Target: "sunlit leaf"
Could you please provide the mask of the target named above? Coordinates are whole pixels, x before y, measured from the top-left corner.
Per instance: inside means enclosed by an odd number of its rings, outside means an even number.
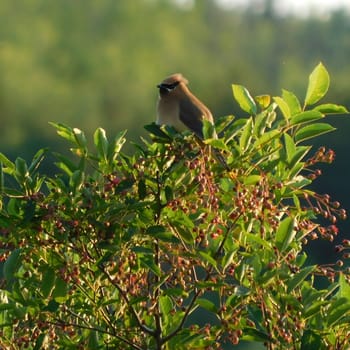
[[[330,80],[329,75],[326,69],[322,63],[319,63],[310,75],[309,78],[309,82],[306,94],[305,101],[305,105],[311,105],[316,103],[327,93],[329,86]]]
[[[257,112],[257,107],[252,97],[249,92],[244,86],[240,85],[233,84],[232,86],[234,98],[238,103],[241,108],[241,109],[250,114],[255,115]]]
[[[215,313],[216,313],[217,309],[217,308],[214,303],[207,299],[201,298],[200,298],[196,300],[197,304],[208,311]]]
[[[336,130],[335,128],[330,125],[326,123],[314,123],[316,124],[308,125],[306,126],[296,132],[295,136],[295,140],[298,142],[304,141],[308,139],[313,138],[332,131]]]
[[[301,112],[301,105],[298,99],[295,95],[295,94],[287,90],[283,89],[282,91],[282,95],[283,101],[285,101],[287,104],[288,105],[291,116]]]
[[[255,96],[255,100],[258,104],[261,109],[266,109],[270,104],[271,100],[271,96],[269,95],[257,95],[259,96]]]
[[[252,137],[252,130],[253,122],[252,118],[250,118],[246,120],[246,123],[242,130],[242,133],[239,142],[240,148],[243,153],[246,150],[250,143],[250,141]]]
[[[287,249],[294,238],[296,233],[294,226],[295,226],[295,219],[291,217],[288,216],[280,222],[276,234],[276,245],[281,252],[282,250],[282,252]]]
[[[290,125],[296,125],[310,122],[324,118],[324,115],[318,111],[314,110],[310,110],[312,111],[307,111],[299,113],[293,116],[290,121]]]
[[[349,112],[346,107],[342,106],[343,105],[332,104],[328,103],[330,104],[322,104],[315,107],[314,110],[321,112],[321,113],[329,115],[330,114],[348,114]]]
[[[288,120],[290,118],[291,114],[291,112],[289,106],[285,100],[284,102],[284,99],[280,97],[275,97],[273,98],[275,102],[278,106],[282,113],[285,119]]]

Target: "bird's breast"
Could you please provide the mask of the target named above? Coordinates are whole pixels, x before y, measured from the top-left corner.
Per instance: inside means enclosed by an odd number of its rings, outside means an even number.
[[[158,102],[157,115],[157,119],[156,123],[159,125],[168,125],[174,127],[177,131],[181,132],[187,129],[180,119],[179,114],[179,105],[177,101],[167,101],[163,100],[160,98]]]

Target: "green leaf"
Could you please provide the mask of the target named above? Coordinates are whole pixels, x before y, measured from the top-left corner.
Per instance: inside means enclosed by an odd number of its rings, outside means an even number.
[[[341,298],[347,298],[350,303],[350,285],[346,278],[345,277],[344,273],[339,272],[339,290],[337,294],[338,297]]]
[[[217,312],[217,308],[214,303],[207,299],[201,298],[200,298],[196,301],[198,305],[208,311],[215,313]]]
[[[205,140],[210,139],[214,139],[217,137],[216,134],[215,128],[213,124],[214,123],[209,122],[208,120],[204,119],[203,122],[202,133],[203,131],[203,139]]]
[[[74,138],[75,136],[75,142],[78,146],[79,148],[84,150],[85,152],[87,145],[87,140],[85,135],[82,130],[81,130],[77,128],[73,128]]]
[[[345,107],[341,105],[332,104],[328,103],[330,104],[322,104],[315,107],[314,110],[315,110],[327,115],[330,114],[346,114],[350,112]]]
[[[153,256],[149,254],[143,254],[141,255],[140,256],[140,261],[142,266],[152,271],[155,275],[160,276],[161,276],[161,271],[159,267],[155,262]]]
[[[78,170],[74,171],[70,179],[69,184],[72,188],[74,193],[80,188],[83,183],[84,179],[84,172],[81,171],[81,170]]]
[[[169,296],[163,295],[164,296],[160,296],[159,301],[160,309],[163,315],[169,315],[171,311],[173,308],[173,304],[171,299]]]
[[[303,332],[303,335],[301,341],[301,346],[300,350],[307,350],[324,349],[324,345],[322,341],[322,336],[319,334],[311,330],[307,329]]]
[[[215,122],[215,127],[218,134],[219,134],[225,131],[226,128],[231,124],[234,119],[234,117],[233,115],[229,115],[227,116],[219,117]]]
[[[161,126],[156,124],[157,123],[152,123],[150,124],[144,126],[144,127],[148,132],[157,137],[161,139],[163,139],[167,141],[171,141],[172,139],[167,133],[162,130]]]
[[[310,122],[324,118],[324,115],[318,111],[314,110],[310,110],[312,111],[307,111],[299,113],[293,116],[290,121],[290,125],[296,125]]]
[[[45,155],[48,151],[48,148],[43,148],[36,152],[36,153],[33,158],[32,162],[29,166],[28,170],[30,174],[32,174],[37,170],[41,163],[44,159]]]
[[[252,118],[250,118],[246,120],[246,124],[245,125],[242,129],[242,133],[240,138],[239,140],[239,144],[241,152],[244,152],[247,148],[249,146],[252,135],[253,122]]]
[[[222,139],[209,139],[204,141],[205,144],[208,144],[212,146],[217,149],[224,150],[228,150],[228,148],[227,146]]]
[[[238,103],[241,109],[250,114],[256,115],[257,111],[257,107],[254,101],[249,92],[246,88],[241,85],[239,85],[233,84],[232,86],[234,98]]]
[[[54,289],[52,293],[52,297],[57,303],[61,303],[65,302],[68,297],[68,288],[67,284],[62,278],[58,277],[57,277],[55,281],[55,285]]]
[[[55,127],[58,135],[59,135],[65,139],[73,143],[76,141],[74,133],[72,128],[62,123],[59,123],[49,122],[49,124]]]
[[[336,299],[331,305],[328,311],[328,315],[327,322],[329,327],[330,327],[337,324],[342,324],[341,319],[348,315],[350,315],[350,303],[349,299],[345,297],[341,297],[341,298]]]
[[[21,249],[19,248],[14,250],[13,250],[5,262],[3,266],[3,274],[6,280],[9,281],[13,278],[14,278],[15,274],[20,266],[21,256],[20,257]]]
[[[49,297],[52,292],[55,285],[56,275],[54,270],[50,268],[47,268],[43,275],[41,286],[41,291],[44,298],[45,298]]]
[[[246,341],[253,342],[270,342],[271,339],[270,338],[268,334],[264,332],[254,328],[249,327],[245,327],[243,330],[243,335],[241,339]]]
[[[115,138],[114,141],[109,144],[108,154],[108,158],[110,161],[115,159],[116,157],[120,152],[122,148],[126,141],[125,136],[127,132],[127,130],[122,130],[124,131],[120,131]]]
[[[15,172],[15,176],[16,178],[19,182],[23,182],[25,179],[25,178],[29,176],[28,168],[27,165],[26,161],[22,158],[18,157],[15,161],[16,168]]]
[[[146,197],[147,193],[147,189],[146,186],[145,181],[144,179],[140,179],[140,181],[138,183],[138,195],[140,200],[142,200]]]
[[[93,137],[94,139],[94,143],[97,149],[99,157],[105,160],[107,159],[108,154],[109,144],[108,139],[107,139],[105,130],[101,128],[98,128],[95,132]]]
[[[87,348],[89,350],[95,350],[101,348],[99,342],[99,333],[95,330],[91,330],[89,333]]]
[[[164,290],[163,291],[163,295],[173,296],[177,297],[181,296],[186,297],[188,296],[188,292],[186,292],[183,288],[179,288],[176,287],[172,288],[168,288]]]
[[[295,219],[291,217],[286,217],[285,219],[281,221],[277,230],[276,235],[276,245],[278,249],[282,252],[287,249],[294,238],[296,233],[295,228],[294,230],[295,223]]]
[[[250,175],[244,178],[244,184],[247,185],[254,185],[258,183],[261,179],[261,175]],[[230,182],[231,187],[229,188],[232,188],[232,184]]]
[[[270,104],[271,100],[271,96],[269,95],[263,94],[265,95],[261,95],[255,96],[255,100],[258,104],[261,109],[266,109]]]
[[[296,151],[296,146],[293,139],[289,134],[285,133],[284,135],[285,147],[287,158],[287,162],[289,163],[293,157]]]
[[[10,173],[10,174],[15,171],[15,164],[8,159],[3,153],[0,153],[0,161],[5,167],[3,172]]]
[[[206,263],[208,263],[213,266],[215,267],[217,266],[217,262],[209,253],[202,251],[200,251],[199,254],[203,259]]]
[[[285,119],[287,120],[290,118],[291,114],[290,108],[286,101],[280,97],[276,96],[278,97],[273,97],[273,99],[278,106],[282,113]]]
[[[287,90],[283,89],[282,92],[282,97],[283,99],[287,104],[289,108],[291,116],[301,112],[301,106],[299,101],[297,97],[291,92]]]
[[[297,273],[288,281],[287,286],[287,293],[289,293],[292,291],[302,283],[316,268],[318,266],[314,265],[311,265],[313,266],[308,266],[304,268]]]
[[[158,239],[165,241],[171,241],[178,240],[167,228],[161,225],[154,225],[147,228],[146,233],[147,234]]]
[[[296,142],[299,142],[304,141],[308,139],[313,138],[332,131],[336,130],[335,128],[330,125],[326,123],[316,123],[314,124],[305,126],[296,132],[295,137]]]
[[[254,147],[258,147],[262,145],[268,144],[274,139],[280,136],[281,135],[281,131],[276,129],[274,129],[264,133],[255,141],[254,146]]]
[[[316,103],[327,93],[329,86],[330,80],[329,75],[326,69],[321,62],[318,65],[309,76],[309,82],[306,94],[305,101],[305,105],[311,105]]]

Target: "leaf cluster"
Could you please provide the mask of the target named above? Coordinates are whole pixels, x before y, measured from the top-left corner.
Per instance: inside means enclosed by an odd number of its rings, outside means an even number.
[[[1,153],[1,176],[0,249],[2,265],[0,292],[0,347],[19,349],[92,349],[113,348],[146,349],[218,349],[226,343],[236,345],[241,340],[261,342],[269,349],[339,349],[348,342],[350,314],[349,271],[343,267],[343,260],[328,266],[309,265],[303,246],[313,239],[333,240],[338,232],[336,222],[347,214],[329,195],[316,193],[310,189],[310,184],[319,174],[317,163],[333,161],[335,152],[321,148],[315,152],[304,142],[334,129],[324,119],[326,114],[347,112],[344,107],[332,104],[314,106],[327,92],[329,80],[325,67],[320,63],[310,75],[305,101],[301,104],[292,92],[285,90],[277,98],[266,95],[253,98],[245,87],[233,84],[233,96],[248,117],[239,119],[229,116],[220,119],[215,126],[220,138],[199,141],[189,133],[179,134],[171,128],[151,124],[146,127],[154,141],[135,146],[136,152],[130,157],[122,153],[125,131],[110,140],[103,129],[97,129],[94,135],[94,151],[89,151],[85,134],[79,129],[52,122],[59,135],[69,142],[76,162],[56,153],[57,176],[46,177],[39,173],[39,166],[48,151],[40,150],[29,165],[19,157],[14,163]],[[336,248],[345,258],[349,257],[350,241]],[[328,279],[328,286],[320,290],[315,284],[320,279]],[[320,224],[320,217],[331,220],[327,227]],[[211,135],[209,125],[204,125],[203,135]],[[207,321],[194,320],[199,311]]]

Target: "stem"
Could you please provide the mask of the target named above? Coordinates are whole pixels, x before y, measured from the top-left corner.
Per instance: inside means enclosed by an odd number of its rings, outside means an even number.
[[[153,330],[144,325],[141,320],[139,316],[135,310],[130,304],[130,302],[127,295],[118,284],[114,282],[114,281],[107,271],[101,267],[99,267],[104,274],[105,274],[112,285],[116,287],[118,291],[124,300],[125,303],[127,304],[136,320],[138,325],[141,329],[141,330],[150,335],[155,336],[155,330]]]
[[[63,325],[81,329],[84,329],[106,334],[114,337],[124,342],[130,346],[134,349],[139,350],[143,350],[143,348],[142,348],[121,336],[113,332],[109,332],[108,330],[103,330],[99,328],[91,326],[86,326],[79,324],[67,322],[62,320],[56,319],[56,322],[46,322],[49,324],[56,326],[61,326]]]

